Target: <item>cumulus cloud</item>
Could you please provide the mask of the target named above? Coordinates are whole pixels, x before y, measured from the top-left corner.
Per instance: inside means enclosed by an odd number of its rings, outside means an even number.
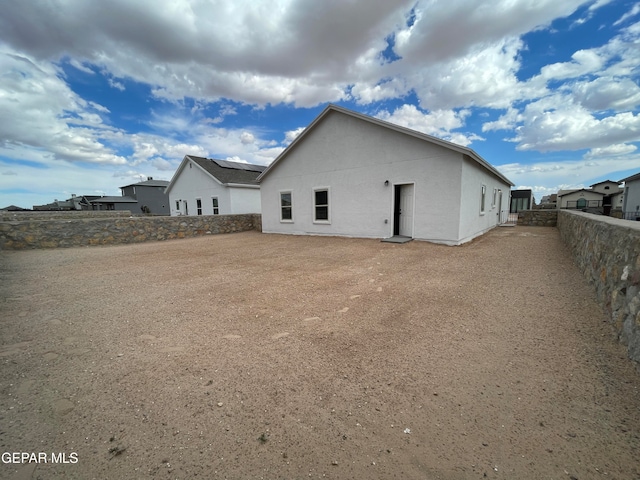
[[[239,108],[286,104],[296,107],[314,107],[327,102],[351,101],[378,113],[378,117],[465,145],[483,139],[465,124],[478,107],[493,112],[482,128],[482,132],[505,131],[520,151],[588,150],[585,158],[634,156],[639,129],[638,43],[640,32],[638,3],[614,23],[619,33],[603,45],[574,51],[571,55],[523,77],[523,55],[528,49],[526,33],[548,29],[553,21],[581,11],[580,24],[590,21],[610,0],[558,0],[478,2],[474,0],[407,0],[388,2],[291,0],[215,2],[179,0],[159,6],[151,0],[96,2],[73,0],[55,3],[10,0],[0,19],[0,111],[0,157],[18,158],[45,166],[53,162],[115,166],[127,175],[155,175],[170,171],[188,153],[267,164],[302,131],[302,127],[285,132],[284,139],[236,121]],[[74,93],[62,67],[70,74],[104,78],[113,95],[128,94],[125,86],[140,84],[152,91],[153,112],[136,119],[141,131],[125,131],[112,126],[110,109]],[[383,103],[388,100],[407,104],[393,109]]]
[[[60,71],[49,62],[39,62],[26,56],[6,52],[0,54],[1,88],[0,109],[3,113],[0,119],[0,155],[10,149],[14,155],[16,146],[28,146],[43,152],[43,156],[51,156],[56,159],[91,163],[118,164],[127,163],[125,159],[106,146],[103,141],[103,135],[110,135],[111,128],[103,123],[102,116],[106,109],[94,103],[87,102],[72,91],[60,76]]]
[[[584,159],[597,158],[605,158],[614,156],[627,155],[632,153],[636,151],[637,147],[635,145],[625,144],[614,144],[606,147],[596,148],[592,149],[584,155]]]
[[[425,112],[421,111],[413,105],[409,105],[405,104],[391,113],[386,110],[381,111],[375,116],[383,120],[450,141],[465,146],[469,145],[473,140],[483,140],[480,136],[473,134],[467,134],[452,131],[463,126],[465,122],[465,118],[471,113],[467,110],[461,110],[457,111],[449,110],[437,110],[429,112]]]
[[[579,150],[593,148],[602,148],[615,144],[640,141],[640,114],[625,112],[598,118],[582,106],[574,104],[571,98],[559,95],[528,104],[522,115],[524,124],[516,128],[516,136],[511,140],[518,143],[517,150],[557,151],[566,150]]]
[[[255,137],[254,135],[250,133],[245,131],[240,134],[240,139],[241,143],[245,145],[254,143],[255,141]]]

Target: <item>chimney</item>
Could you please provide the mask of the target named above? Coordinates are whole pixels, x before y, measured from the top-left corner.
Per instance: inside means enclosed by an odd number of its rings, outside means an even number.
[[[150,176],[148,177],[147,178],[148,181],[153,180],[153,177]]]

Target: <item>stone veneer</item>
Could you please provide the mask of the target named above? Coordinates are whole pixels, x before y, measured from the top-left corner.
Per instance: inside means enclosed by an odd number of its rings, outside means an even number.
[[[636,362],[640,362],[640,223],[574,211],[560,210],[558,217],[558,227],[562,239],[569,248],[579,269],[595,287],[597,300],[603,308],[608,318],[613,325],[620,341],[627,346],[629,357]]]
[[[261,232],[261,218],[259,214],[197,216],[132,216],[130,212],[35,212],[21,212],[0,216],[0,249],[14,249],[73,247],[135,243],[193,237],[201,235],[241,232],[255,229]]]
[[[517,224],[525,226],[546,226],[553,227],[557,226],[557,222],[558,210],[551,210],[547,209],[543,210],[539,209],[533,209],[519,212]]]

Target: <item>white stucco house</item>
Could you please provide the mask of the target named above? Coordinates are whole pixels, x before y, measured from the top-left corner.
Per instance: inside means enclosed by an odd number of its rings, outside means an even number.
[[[621,207],[621,196],[623,191],[619,186],[620,182],[606,180],[592,185],[588,188],[569,190],[560,190],[557,195],[557,209],[593,209],[605,214],[609,215],[611,211]]]
[[[327,235],[386,239],[402,237],[453,245],[462,244],[486,232],[506,219],[509,209],[509,191],[514,184],[471,149],[330,104],[272,163],[258,178],[261,188],[263,233]]]
[[[214,215],[254,213],[260,213],[261,207],[260,188],[256,179],[266,167],[259,165],[211,159],[186,154],[166,189],[169,199],[171,216],[186,215]]]
[[[622,197],[622,209],[624,217],[625,218],[633,220],[640,219],[640,173],[638,173],[620,180],[624,183],[624,193]]]
[[[573,209],[596,208],[600,208],[602,205],[604,194],[600,192],[589,189],[578,189],[576,190],[560,190],[557,195],[558,200],[557,205],[557,209]]]

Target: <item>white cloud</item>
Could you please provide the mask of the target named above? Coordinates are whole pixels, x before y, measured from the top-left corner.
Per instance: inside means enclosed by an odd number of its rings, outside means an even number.
[[[631,154],[637,150],[637,148],[635,145],[625,144],[615,144],[605,147],[592,149],[584,155],[585,159],[595,158],[599,158]]]
[[[110,79],[109,77],[108,82],[111,87],[121,91],[125,91],[125,87],[123,83],[112,79],[111,77]]]
[[[536,185],[532,188],[538,195],[555,193],[561,189],[570,189],[587,187],[594,183],[594,179],[606,177],[615,180],[620,176],[615,173],[631,170],[640,170],[640,154],[609,157],[601,157],[597,162],[587,158],[574,160],[558,157],[558,161],[544,161],[527,164],[514,163],[497,166],[499,171],[521,188],[525,185]]]
[[[240,139],[241,143],[245,145],[254,143],[256,139],[254,135],[250,133],[245,131],[240,134]]]
[[[287,145],[291,143],[294,140],[304,131],[306,127],[299,127],[297,129],[285,132],[285,139],[284,144]]]
[[[597,72],[603,67],[605,60],[597,50],[579,50],[572,55],[572,61],[552,64],[545,66],[541,69],[540,77],[546,81],[557,80],[561,80],[579,77],[591,73]]]
[[[589,82],[580,82],[570,87],[571,91],[575,99],[579,102],[586,108],[592,111],[613,110],[619,111],[628,110],[632,110],[640,105],[640,87],[632,80],[628,78],[619,79],[610,77],[601,77]]]
[[[509,108],[506,113],[499,117],[497,120],[484,123],[482,127],[483,132],[489,131],[502,130],[510,130],[514,129],[517,125],[523,121],[523,117],[516,108]]]
[[[617,20],[613,25],[615,26],[619,25],[623,23],[628,19],[637,15],[640,14],[640,3],[637,3],[633,5],[633,6],[630,10]]]
[[[634,114],[630,112],[624,112],[601,118],[597,118],[582,106],[573,104],[571,98],[558,95],[527,105],[522,115],[524,124],[516,128],[516,136],[511,140],[518,143],[517,150],[557,151],[568,150],[579,150],[593,148],[601,148],[616,144],[640,141],[640,114]]]
[[[640,23],[631,23],[640,11],[638,2],[613,25],[625,26],[616,37],[600,47],[576,50],[571,57],[544,67],[527,79],[522,78],[526,33],[548,28],[553,20],[570,15],[580,7],[588,7],[581,23],[588,21],[611,0],[556,0],[479,2],[475,0],[408,0],[389,2],[291,0],[215,2],[177,0],[159,7],[152,0],[96,2],[69,0],[57,4],[13,0],[0,18],[0,112],[0,155],[51,166],[67,162],[92,164],[93,169],[115,164],[124,175],[155,176],[168,172],[188,153],[267,164],[303,130],[288,130],[281,145],[264,132],[235,120],[232,128],[222,128],[237,111],[229,102],[258,107],[280,104],[308,107],[331,101],[352,100],[361,105],[418,97],[420,107],[405,105],[390,112],[375,104],[382,118],[464,145],[483,138],[465,129],[471,108],[500,109],[500,118],[488,118],[481,131],[506,130],[521,151],[589,150],[584,159],[625,158],[636,153],[633,143],[640,141],[638,50]],[[127,132],[111,126],[110,109],[74,94],[57,62],[66,62],[79,72],[104,78],[112,88],[122,91],[132,81],[147,85],[162,104],[151,118],[136,119],[153,132]],[[390,62],[381,56],[389,38],[394,39],[397,58]],[[212,103],[222,99],[218,112],[210,110]],[[411,10],[416,14],[412,26],[406,24]],[[194,108],[181,111],[187,103]]]
[[[16,53],[7,53],[5,48],[5,53],[0,53],[1,82],[0,87],[0,110],[3,114],[0,118],[0,154],[17,153],[16,146],[27,146],[43,152],[43,157],[50,156],[54,158],[70,161],[80,161],[89,163],[118,164],[126,163],[125,159],[115,153],[102,142],[103,135],[110,135],[111,128],[103,123],[101,115],[106,109],[94,103],[87,102],[75,94],[60,77],[59,70],[47,62],[40,62]]]
[[[92,75],[96,74],[95,73],[91,68],[84,65],[79,61],[74,58],[73,58],[69,60],[69,63],[76,69],[88,74]]]
[[[471,113],[467,110],[461,110],[457,111],[449,110],[437,110],[426,113],[419,110],[413,105],[406,104],[396,109],[393,113],[384,110],[380,112],[375,116],[383,120],[418,131],[444,139],[465,146],[469,145],[473,140],[482,140],[482,138],[474,134],[466,134],[459,132],[452,132],[452,130],[463,127],[465,123],[465,118]]]

